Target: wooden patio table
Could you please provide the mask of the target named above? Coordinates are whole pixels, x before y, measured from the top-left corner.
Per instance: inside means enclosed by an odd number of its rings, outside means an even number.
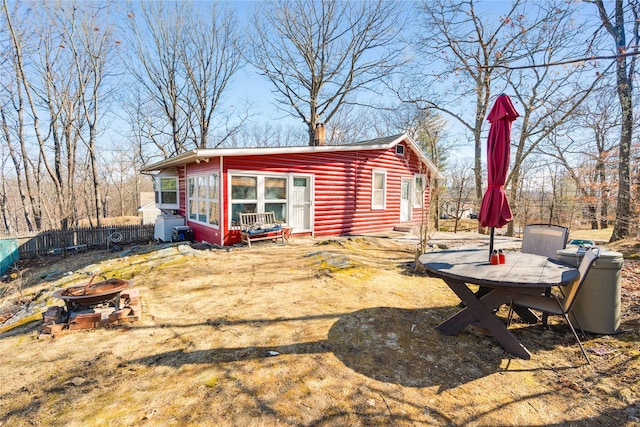
[[[505,264],[495,265],[489,264],[489,254],[487,249],[462,249],[437,251],[424,254],[419,257],[419,261],[423,264],[430,276],[442,279],[461,300],[466,307],[436,327],[439,332],[445,335],[454,335],[465,327],[471,324],[478,324],[486,328],[508,353],[524,359],[530,359],[530,353],[492,312],[503,304],[509,304],[515,293],[525,293],[542,294],[547,288],[568,285],[579,278],[578,269],[543,256],[518,252],[507,252]],[[490,292],[479,299],[468,285],[481,285],[491,288]]]

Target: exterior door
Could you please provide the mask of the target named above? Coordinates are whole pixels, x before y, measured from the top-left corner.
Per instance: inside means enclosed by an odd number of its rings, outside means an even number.
[[[400,212],[400,221],[411,221],[411,195],[412,179],[408,178],[402,178],[401,183],[401,189]]]
[[[311,199],[310,176],[294,176],[291,195],[291,215],[290,222],[288,225],[292,227],[294,232],[311,231]]]

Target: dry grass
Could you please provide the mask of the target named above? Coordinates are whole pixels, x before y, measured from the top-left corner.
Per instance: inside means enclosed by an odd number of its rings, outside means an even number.
[[[134,225],[141,224],[142,218],[138,216],[120,216],[122,217],[117,217],[101,218],[101,226],[126,225]],[[80,227],[87,227],[91,226],[90,220],[86,219],[80,219],[78,225]],[[95,218],[92,223],[95,225]]]
[[[320,242],[301,238],[281,247],[265,241],[251,249],[199,251],[185,245],[141,250],[124,257],[105,253],[86,254],[29,272],[35,278],[45,271],[66,271],[71,264],[77,274],[30,286],[34,292],[69,285],[87,278],[82,272],[96,271],[134,280],[143,302],[143,319],[129,328],[90,331],[54,338],[38,338],[39,324],[33,324],[0,334],[0,425],[203,425],[272,426],[503,425],[632,425],[640,414],[640,324],[637,313],[640,300],[625,301],[622,333],[614,336],[589,336],[585,343],[590,350],[593,366],[587,367],[569,330],[562,324],[553,324],[550,330],[517,324],[513,331],[534,354],[531,360],[512,359],[490,338],[468,329],[453,337],[439,335],[433,327],[457,310],[458,298],[440,281],[411,273],[415,244],[386,238],[354,238]]]
[[[570,232],[570,239],[587,239],[594,240],[598,244],[606,244],[610,239],[614,228],[607,228],[609,229],[589,230],[591,229],[579,230],[574,230]]]

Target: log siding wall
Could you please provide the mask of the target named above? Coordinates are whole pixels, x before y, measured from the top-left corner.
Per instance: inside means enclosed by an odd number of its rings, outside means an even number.
[[[197,240],[204,240],[211,243],[228,245],[240,241],[239,231],[229,228],[229,172],[251,172],[278,175],[299,174],[313,176],[312,200],[313,235],[323,236],[370,233],[392,230],[400,221],[401,185],[402,178],[412,178],[417,174],[427,172],[420,169],[419,157],[406,145],[404,155],[396,154],[395,146],[388,149],[341,151],[303,154],[299,153],[291,154],[256,155],[228,157],[222,158],[223,170],[220,181],[222,201],[222,230],[189,221],[187,223],[194,231]],[[205,173],[219,170],[221,158],[212,158],[207,162],[193,163],[186,166],[186,176],[180,176],[181,214],[186,216],[186,178],[191,174]],[[385,170],[387,175],[386,190],[386,209],[371,209],[372,170]],[[419,224],[422,216],[422,208],[414,207],[410,223]],[[429,194],[427,189],[424,200],[425,206],[429,204]]]

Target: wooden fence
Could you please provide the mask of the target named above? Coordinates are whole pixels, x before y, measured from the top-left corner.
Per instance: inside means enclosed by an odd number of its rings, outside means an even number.
[[[66,230],[54,230],[44,231],[31,236],[18,237],[19,256],[23,259],[54,254],[64,254],[78,252],[90,249],[106,248],[110,246],[144,242],[148,242],[154,239],[154,224],[148,225],[128,225],[70,229]]]

